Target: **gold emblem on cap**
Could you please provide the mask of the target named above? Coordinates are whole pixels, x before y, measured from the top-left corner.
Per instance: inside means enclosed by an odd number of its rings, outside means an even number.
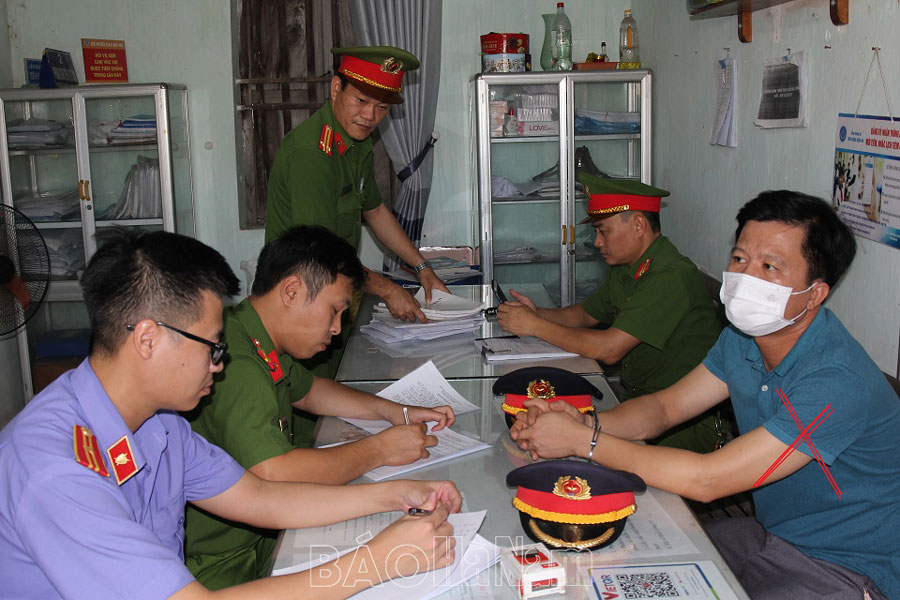
[[[591,491],[590,487],[585,479],[578,477],[563,476],[558,478],[554,486],[552,494],[571,500],[587,500],[591,498]]]
[[[527,391],[527,395],[529,399],[537,399],[548,400],[557,396],[553,387],[547,380],[533,380],[528,384]]]
[[[381,71],[387,73],[391,74],[395,74],[401,70],[402,66],[402,61],[393,57],[389,57],[383,61],[381,67]]]

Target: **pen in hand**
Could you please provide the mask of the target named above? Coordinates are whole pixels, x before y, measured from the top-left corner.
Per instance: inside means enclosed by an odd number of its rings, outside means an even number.
[[[402,408],[404,419],[405,425],[410,425],[410,423],[408,411],[408,406],[404,405]]]
[[[433,511],[425,509],[414,507],[408,508],[408,515],[413,516],[426,516],[431,515]]]

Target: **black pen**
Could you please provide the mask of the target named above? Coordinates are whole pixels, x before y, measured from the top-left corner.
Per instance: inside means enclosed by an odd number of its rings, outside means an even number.
[[[486,337],[476,338],[476,341],[482,341],[492,339],[517,339],[520,337],[516,335],[503,335],[505,336],[500,336]]]
[[[408,508],[408,514],[411,516],[426,516],[431,515],[433,511],[425,509],[414,507]]]

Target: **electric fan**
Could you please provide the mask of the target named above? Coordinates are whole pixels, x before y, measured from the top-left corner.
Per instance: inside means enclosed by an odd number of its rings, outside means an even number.
[[[47,247],[40,232],[31,220],[19,211],[7,205],[0,204],[0,336],[8,335],[23,326],[38,310],[45,297],[48,288],[50,275],[50,260]]]

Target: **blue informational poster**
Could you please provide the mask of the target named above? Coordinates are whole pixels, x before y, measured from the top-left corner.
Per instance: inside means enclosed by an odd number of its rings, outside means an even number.
[[[900,119],[882,116],[842,114],[838,114],[834,159],[832,200],[835,210],[857,235],[900,249]]]

